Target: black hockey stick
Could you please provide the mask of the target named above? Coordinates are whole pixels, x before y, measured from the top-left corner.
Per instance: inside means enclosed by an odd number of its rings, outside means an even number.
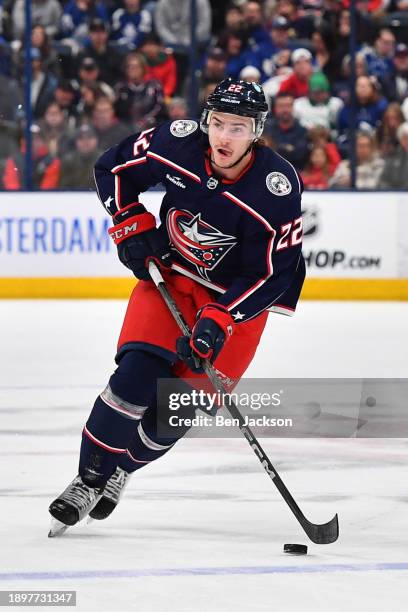
[[[244,418],[230,397],[228,403],[224,405],[234,419],[238,421],[240,430],[249,443],[252,449],[257,456],[266,472],[272,480],[300,524],[311,541],[317,544],[326,544],[335,542],[339,534],[338,518],[337,513],[327,524],[315,524],[309,521],[304,515],[272,464],[250,428],[246,426]],[[150,259],[149,266],[149,272],[152,279],[184,335],[190,337],[191,331],[175,301],[169,292],[165,282],[155,262]],[[201,360],[201,365],[216,391],[223,397],[226,392],[223,384],[209,360]]]

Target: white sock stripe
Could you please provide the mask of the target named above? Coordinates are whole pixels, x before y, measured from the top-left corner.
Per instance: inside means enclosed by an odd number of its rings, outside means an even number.
[[[122,399],[118,396],[113,393],[111,389],[109,383],[104,391],[100,395],[100,397],[104,403],[114,410],[123,414],[135,420],[140,420],[148,406],[141,406],[132,404]]]
[[[136,463],[143,463],[145,464],[151,462],[151,460],[139,460],[134,457],[127,448],[127,454],[130,458],[130,459]]]
[[[150,439],[144,431],[141,423],[139,423],[138,428],[138,432],[141,439],[141,440],[145,446],[151,450],[158,451],[164,450],[170,448],[174,445],[174,443],[169,445],[162,445],[157,443]]]
[[[125,449],[113,447],[101,441],[97,438],[88,430],[86,426],[84,426],[84,431],[87,436],[95,443],[103,448],[112,452],[119,453],[123,453],[127,450]]]

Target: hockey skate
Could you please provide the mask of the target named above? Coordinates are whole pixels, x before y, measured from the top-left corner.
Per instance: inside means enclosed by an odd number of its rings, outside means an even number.
[[[82,520],[97,503],[100,499],[104,488],[93,488],[86,485],[78,474],[74,479],[57,499],[54,500],[49,507],[49,511],[52,517],[51,527],[48,536],[53,537],[60,535],[65,532],[67,528]]]
[[[105,487],[101,498],[89,513],[89,518],[97,520],[102,520],[108,517],[113,511],[118,504],[123,494],[125,488],[129,481],[131,474],[119,467],[117,469],[108,481]]]

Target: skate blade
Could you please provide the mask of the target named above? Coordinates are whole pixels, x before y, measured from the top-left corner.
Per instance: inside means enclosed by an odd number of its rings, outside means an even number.
[[[48,534],[49,538],[61,536],[68,528],[69,526],[54,518],[52,518],[51,523],[50,530]]]

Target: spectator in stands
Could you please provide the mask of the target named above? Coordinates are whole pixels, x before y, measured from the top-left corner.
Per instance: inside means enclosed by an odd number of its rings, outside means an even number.
[[[391,102],[388,106],[384,113],[381,124],[379,126],[377,132],[377,137],[382,157],[387,157],[395,153],[399,145],[397,134],[398,127],[404,122],[404,116],[400,104],[397,102]]]
[[[89,25],[89,37],[84,46],[84,50],[78,57],[79,62],[85,57],[91,57],[97,65],[99,70],[100,80],[112,86],[118,81],[118,66],[120,66],[123,60],[123,56],[118,51],[114,45],[108,42],[109,34],[109,27],[101,18],[94,18]]]
[[[98,83],[83,83],[80,87],[80,98],[76,107],[76,113],[78,117],[81,117],[81,120],[85,120],[90,123],[93,113],[95,104],[98,99],[105,96],[104,90],[100,87]]]
[[[321,72],[317,72],[312,74],[309,80],[309,92],[308,96],[297,98],[294,103],[294,114],[301,124],[307,129],[317,126],[322,126],[331,130],[337,127],[337,118],[340,111],[343,106],[343,102],[338,97],[330,96],[330,85],[326,76]]]
[[[287,19],[283,16],[279,16],[272,21],[269,39],[267,42],[264,42],[248,56],[248,62],[254,65],[260,69],[262,73],[262,82],[274,75],[276,71],[277,65],[282,64],[278,59],[279,54],[284,50],[287,50],[287,57],[289,60],[290,54],[290,50],[294,48],[290,41],[290,36],[289,31],[290,25]]]
[[[240,73],[239,77],[243,80],[249,82],[253,82],[260,83],[261,76],[261,72],[254,66],[246,66]]]
[[[379,156],[373,132],[360,131],[356,137],[356,159],[357,163],[356,170],[356,187],[359,189],[376,189],[378,181],[384,167],[384,160]],[[344,158],[339,164],[333,176],[328,183],[331,188],[351,188],[351,176],[350,161]]]
[[[119,120],[115,113],[114,105],[112,101],[109,97],[100,97],[95,103],[92,115],[92,126],[95,130],[97,135],[99,146],[102,151],[107,149],[113,146],[129,135],[128,128],[122,123]]]
[[[44,70],[40,52],[37,48],[33,47],[31,49],[32,68],[31,91],[31,103],[34,117],[38,118],[42,117],[48,104],[53,98],[58,82],[55,76],[45,70]]]
[[[9,158],[14,159],[18,154],[20,131],[17,123],[3,119],[0,114],[0,190],[5,188],[3,181],[6,166]]]
[[[136,131],[141,131],[156,126],[163,117],[164,109],[164,97],[163,90],[159,82],[155,81],[145,81],[146,67],[146,62],[143,55],[137,52],[132,52],[127,55],[125,67],[126,77],[124,82],[118,84],[116,91],[117,96],[116,111],[119,118],[130,125]]]
[[[336,59],[334,55],[335,43],[334,34],[325,26],[321,25],[312,35],[313,50],[315,59],[315,63],[318,70],[324,73],[330,82],[334,81],[338,75],[339,69]]]
[[[388,103],[380,94],[378,83],[374,77],[360,76],[356,81],[357,108],[356,119],[356,124],[358,128],[369,126],[374,129],[377,129]],[[348,104],[341,109],[338,119],[338,126],[340,134],[344,136],[350,128],[351,106]]]
[[[331,141],[330,130],[321,126],[317,126],[308,130],[308,136],[312,146],[313,147],[319,146],[324,148],[327,156],[329,169],[329,175],[331,177],[341,160],[340,154],[335,143]]]
[[[311,150],[309,160],[305,168],[301,174],[305,189],[323,190],[328,188],[330,175],[329,162],[328,156],[325,147],[316,144]]]
[[[269,145],[294,165],[299,170],[303,168],[308,158],[308,144],[307,131],[295,118],[293,112],[294,97],[290,94],[286,93],[280,93],[275,98],[272,118],[268,118],[265,128],[264,136]]]
[[[116,9],[112,16],[112,39],[117,41],[120,45],[125,47],[129,51],[138,48],[142,43],[146,35],[152,33],[152,18],[151,14],[148,10],[140,8],[141,0],[124,0],[124,7]]]
[[[286,80],[293,73],[293,69],[289,65],[284,63],[286,58],[288,63],[290,62],[290,52],[285,51],[281,51],[278,55],[280,61],[282,61],[282,65],[276,67],[275,75],[266,80],[262,85],[269,108],[271,109],[274,97],[276,96],[279,90],[281,83]],[[287,58],[285,56],[286,53],[288,53]]]
[[[243,6],[243,14],[244,24],[250,47],[264,43],[269,43],[269,34],[266,28],[263,14],[262,3],[258,0],[248,0]]]
[[[201,88],[199,92],[199,109],[198,116],[201,116],[202,112],[204,109],[206,102],[207,99],[210,94],[213,93],[215,88],[219,82],[220,81],[208,81],[208,82],[204,84]]]
[[[358,12],[380,16],[388,6],[390,0],[357,0],[356,7]],[[350,0],[343,0],[343,3],[347,8],[350,4]]]
[[[165,97],[169,98],[173,96],[176,90],[177,84],[177,70],[176,63],[171,50],[165,49],[159,38],[156,34],[148,34],[145,37],[140,49],[146,61],[146,67],[145,80],[157,80],[162,86]]]
[[[40,127],[33,123],[31,127],[32,137],[33,167],[32,179],[33,187],[44,190],[51,189],[57,189],[60,177],[60,161],[58,157],[54,157],[50,154],[46,143],[41,134]],[[23,179],[25,163],[23,152],[19,152],[7,159],[2,180],[5,190],[17,190],[22,188],[24,183]],[[23,140],[22,147],[22,151],[26,148]]]
[[[32,27],[31,45],[39,50],[43,61],[43,67],[44,71],[52,71],[55,75],[59,73],[57,53],[55,51],[52,46],[50,38],[47,34],[45,27],[39,24]]]
[[[56,0],[31,0],[31,7],[32,23],[35,25],[40,25],[44,27],[48,36],[53,37],[58,33],[61,16],[62,12],[61,3]],[[24,36],[25,24],[25,0],[16,0],[12,12],[12,25],[13,35],[15,39],[21,40]]]
[[[7,121],[14,122],[21,118],[21,113],[23,97],[23,93],[21,85],[16,79],[11,78],[7,75],[0,72],[0,119]]]
[[[184,98],[179,97],[175,97],[167,102],[166,107],[169,120],[173,121],[183,119],[187,119],[189,116],[187,104]]]
[[[172,48],[175,56],[178,72],[177,79],[178,87],[177,92],[183,91],[182,90],[188,70],[189,58],[191,39],[191,0],[158,0],[155,12],[155,24],[157,33],[165,46]],[[209,42],[211,33],[211,8],[209,0],[197,0],[196,4],[197,16],[197,21],[196,36],[201,52]]]
[[[200,85],[203,86],[209,82],[219,82],[224,79],[226,75],[227,57],[225,52],[219,47],[211,47],[205,57],[203,69],[201,74]]]
[[[54,157],[62,157],[69,150],[72,138],[72,133],[69,128],[67,118],[59,104],[55,101],[52,101],[47,107],[43,117],[39,122],[42,138],[43,138],[48,148],[49,154]]]
[[[83,124],[77,130],[75,136],[75,149],[67,154],[63,159],[61,166],[61,177],[59,187],[65,189],[80,189],[95,190],[95,185],[93,175],[93,168],[102,151],[98,149],[98,141],[96,133],[92,126],[88,124]]]
[[[225,30],[229,32],[236,32],[241,33],[244,29],[244,20],[243,11],[240,5],[231,3],[226,7],[225,12]],[[220,31],[219,36],[225,35],[225,31]]]
[[[379,34],[374,43],[374,49],[368,49],[365,55],[368,73],[371,76],[375,76],[378,80],[386,77],[387,73],[393,72],[393,59],[395,51],[395,37],[392,31],[387,28],[381,28]]]
[[[408,95],[404,100],[401,105],[401,109],[403,113],[405,121],[408,121]]]
[[[393,68],[383,76],[380,80],[384,93],[388,99],[402,103],[408,96],[408,46],[403,43],[397,45],[393,61]]]
[[[393,154],[386,158],[383,172],[378,183],[378,187],[392,189],[408,189],[408,122],[404,122],[399,127],[397,131],[397,135],[399,143],[399,147]]]
[[[323,16],[324,23],[329,23],[330,30],[335,38],[335,45],[332,54],[334,73],[329,76],[330,81],[341,81],[343,76],[341,71],[348,68],[342,63],[347,55],[348,57],[350,50],[350,38],[351,32],[350,11],[342,9],[343,5],[341,1],[334,0],[331,4],[335,7],[334,11],[325,12]],[[361,19],[361,15],[357,14],[356,18],[357,22],[357,30],[358,30]],[[357,31],[358,41],[365,40],[359,36]],[[359,41],[357,50],[361,45]],[[364,74],[368,74],[365,70]],[[337,66],[337,72],[335,69]]]
[[[78,67],[78,82],[80,88],[84,85],[96,86],[104,93],[102,94],[114,100],[115,96],[114,91],[111,86],[100,79],[100,72],[99,67],[94,58],[88,56],[82,57],[82,58]]]
[[[90,23],[94,18],[99,18],[107,24],[109,24],[109,14],[104,2],[93,0],[70,0],[65,4],[63,14],[61,20],[61,33],[64,38],[71,39],[80,45],[85,44],[88,36]]]
[[[293,67],[293,73],[286,79],[281,82],[279,89],[279,93],[290,93],[295,98],[307,96],[309,91],[309,80],[313,71],[312,64],[312,55],[306,48],[298,48],[291,53],[291,60]]]
[[[80,89],[78,84],[74,81],[62,79],[58,83],[54,94],[54,98],[68,118],[68,123],[70,127],[75,126],[77,115],[77,106],[80,95]]]
[[[351,59],[349,55],[346,55],[343,59],[340,71],[340,78],[332,85],[333,93],[343,101],[343,103],[348,104],[350,100],[350,89],[351,67]],[[356,77],[365,76],[367,75],[367,69],[365,57],[362,53],[356,53],[355,59]]]
[[[227,57],[226,72],[227,76],[238,77],[240,72],[248,63],[248,54],[246,34],[235,32],[228,32],[224,34],[224,36],[219,38],[217,43],[224,51]]]
[[[295,37],[298,39],[310,39],[315,29],[314,21],[314,16],[306,14],[297,0],[277,0],[276,10],[276,14],[284,17],[289,21],[290,27],[295,33]]]

